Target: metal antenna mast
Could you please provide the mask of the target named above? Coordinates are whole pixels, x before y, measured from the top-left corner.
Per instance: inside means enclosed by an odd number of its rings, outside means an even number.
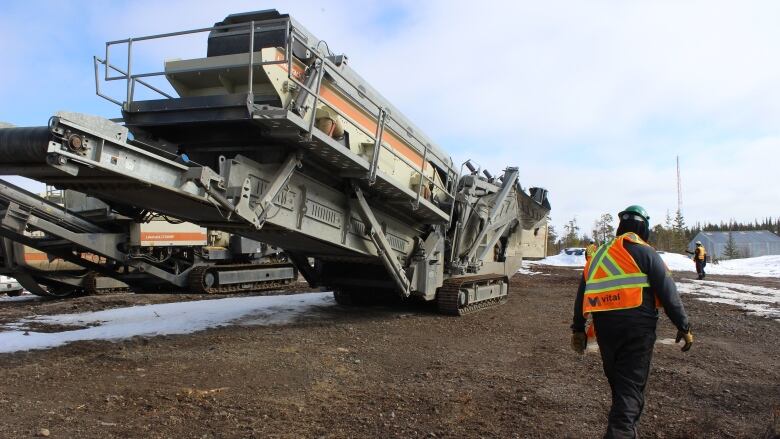
[[[679,156],[677,156],[676,159],[677,181],[677,188],[678,208],[678,212],[682,212],[682,191],[681,186],[680,165]]]

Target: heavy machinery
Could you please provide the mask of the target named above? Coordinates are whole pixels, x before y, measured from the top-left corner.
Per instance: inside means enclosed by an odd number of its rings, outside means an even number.
[[[47,196],[39,197],[7,182],[0,182],[0,203],[6,215],[0,226],[0,273],[15,277],[29,291],[42,296],[60,297],[101,292],[114,292],[130,289],[139,292],[169,292],[220,293],[264,290],[293,282],[298,277],[295,268],[279,256],[279,250],[258,242],[163,217],[147,212],[135,219],[119,214],[101,201],[74,191],[47,191]]]
[[[436,302],[443,313],[462,314],[504,301],[508,293],[508,278],[520,268],[522,235],[544,221],[550,208],[544,189],[523,190],[518,182],[518,169],[509,167],[496,177],[468,162],[458,168],[447,155],[347,65],[347,56],[331,54],[329,47],[288,16],[271,10],[231,15],[214,27],[107,42],[105,59],[94,57],[97,94],[121,106],[122,124],[78,113],[60,112],[52,117],[47,126],[0,129],[0,173],[26,176],[62,188],[78,190],[107,202],[120,213],[142,209],[282,247],[311,285],[332,288],[339,304],[385,292]],[[208,32],[205,57],[165,61],[163,71],[141,71],[132,61],[137,44]],[[124,81],[126,93],[122,101],[109,96],[101,86],[105,81]],[[10,209],[0,212],[3,223],[28,219]],[[160,99],[136,100],[137,88],[159,93]],[[107,248],[95,254],[121,259],[128,256]],[[125,49],[123,66],[115,64],[117,47]],[[152,85],[151,78],[166,78],[169,88]],[[143,262],[124,260],[141,269]]]
[[[43,252],[39,251],[4,237],[0,241],[0,273],[10,278],[16,279],[20,289],[24,289],[40,296],[61,298],[76,295],[86,295],[100,293],[125,292],[129,290],[128,286],[121,281],[108,277],[99,275],[78,265],[60,258],[52,257]]]

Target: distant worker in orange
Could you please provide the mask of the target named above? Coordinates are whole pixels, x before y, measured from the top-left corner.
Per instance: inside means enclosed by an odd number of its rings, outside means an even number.
[[[639,419],[644,407],[645,393],[655,341],[658,316],[657,308],[662,307],[678,331],[676,341],[686,341],[681,351],[689,351],[693,342],[689,321],[672,277],[660,256],[646,241],[649,235],[649,216],[642,206],[632,205],[619,213],[620,221],[615,238],[599,247],[595,255],[585,266],[574,305],[571,345],[576,352],[583,354],[587,344],[585,329],[586,317],[592,315],[595,333],[602,360],[604,373],[608,380],[612,393],[612,401],[605,438],[636,438]]]
[[[586,262],[590,261],[595,254],[597,250],[597,246],[593,238],[589,240],[589,245],[586,247],[585,252],[585,256]]]
[[[703,245],[701,241],[696,241],[695,248],[693,252],[686,250],[686,253],[692,254],[696,267],[697,274],[699,280],[703,280],[705,278],[706,274],[704,270],[707,262],[706,259],[706,250]]]

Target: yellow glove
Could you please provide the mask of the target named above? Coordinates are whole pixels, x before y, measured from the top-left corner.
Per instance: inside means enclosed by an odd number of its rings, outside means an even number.
[[[584,354],[587,344],[587,337],[585,332],[573,332],[571,339],[571,346],[574,351],[580,354]]]
[[[693,343],[694,338],[690,329],[686,332],[678,330],[675,341],[675,343],[679,343],[683,338],[685,342],[681,350],[683,352],[687,352],[691,347]]]

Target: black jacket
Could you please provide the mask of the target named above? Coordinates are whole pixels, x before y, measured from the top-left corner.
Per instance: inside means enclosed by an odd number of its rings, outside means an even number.
[[[659,299],[667,315],[675,326],[680,330],[688,332],[689,326],[688,318],[673,279],[662,259],[652,247],[631,242],[624,241],[625,248],[634,259],[641,271],[647,275],[650,286],[643,288],[643,303],[638,307],[630,309],[596,312],[592,314],[597,328],[602,325],[617,326],[639,326],[656,328],[658,313],[655,307],[655,296]],[[585,281],[582,277],[575,301],[573,322],[570,328],[574,331],[584,331],[586,319],[582,314],[582,305],[585,288]]]

